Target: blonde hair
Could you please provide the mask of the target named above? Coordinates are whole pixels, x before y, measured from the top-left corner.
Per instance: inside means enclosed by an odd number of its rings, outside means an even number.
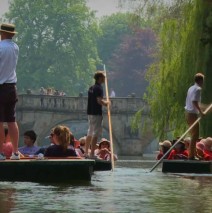
[[[67,149],[70,143],[70,135],[72,135],[72,133],[71,133],[69,128],[67,126],[59,125],[55,127],[53,131],[53,133],[57,136],[59,145],[61,145],[62,146],[64,151]]]

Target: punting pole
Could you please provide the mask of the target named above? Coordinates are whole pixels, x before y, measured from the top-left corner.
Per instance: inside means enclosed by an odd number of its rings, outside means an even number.
[[[112,128],[111,115],[110,108],[110,104],[109,104],[107,106],[108,119],[109,131],[110,142],[111,152],[111,158],[112,168],[112,172],[114,169],[114,158],[113,143]],[[109,99],[108,88],[108,82],[106,69],[104,64],[105,80],[105,85],[106,99],[108,103],[109,103]]]
[[[150,172],[152,172],[161,162],[169,153],[176,145],[180,142],[193,127],[200,121],[202,117],[200,117],[188,128],[190,129],[186,129],[188,130],[176,141],[174,145],[170,147],[170,148],[162,157],[151,169]],[[212,103],[211,103],[208,108],[204,111],[204,114],[207,114],[210,109],[212,109]]]

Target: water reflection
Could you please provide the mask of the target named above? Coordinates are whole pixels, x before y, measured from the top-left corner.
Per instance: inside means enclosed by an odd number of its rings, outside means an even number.
[[[8,213],[14,208],[15,204],[13,196],[16,191],[15,189],[10,188],[6,188],[0,187],[0,212]]]
[[[147,161],[138,160],[127,163],[125,160],[116,165],[114,172],[95,172],[90,183],[78,183],[61,185],[53,184],[20,183],[0,182],[0,212],[25,213],[62,212],[112,212],[129,213],[133,212],[152,213],[162,213],[166,212],[171,213],[191,213],[189,212],[207,213],[212,212],[212,199],[211,195],[212,191],[211,185],[212,181],[212,175],[191,175],[193,174],[181,175],[165,174],[161,173],[160,168],[152,173],[148,172],[154,163],[154,161]]]

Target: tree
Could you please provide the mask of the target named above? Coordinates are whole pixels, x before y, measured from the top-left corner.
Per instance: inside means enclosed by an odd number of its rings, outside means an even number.
[[[130,19],[131,15],[128,13],[115,13],[117,14],[113,14],[110,16],[106,16],[101,19],[100,22],[99,26],[101,30],[101,34],[98,39],[98,46],[99,56],[103,63],[108,65],[109,62],[114,52],[119,46],[122,41],[123,37],[132,33],[132,31],[130,27]],[[110,69],[110,67],[107,68]]]
[[[212,88],[210,83],[212,78],[211,71],[211,55],[212,45],[211,32],[212,27],[211,23],[212,5],[208,2],[204,2],[201,0],[188,0],[184,1],[178,1],[174,3],[166,8],[166,13],[160,24],[159,39],[157,48],[158,50],[155,56],[156,59],[147,73],[147,78],[150,83],[147,94],[146,99],[150,107],[150,116],[153,121],[153,127],[156,134],[161,140],[167,137],[167,132],[171,130],[175,136],[179,136],[187,127],[184,114],[185,99],[187,90],[193,83],[193,76],[198,72],[203,72],[206,76],[205,88],[203,90],[203,102],[207,103],[211,101],[212,95],[211,90]],[[211,135],[212,129],[212,118],[210,114],[205,118],[203,120],[202,131],[202,137]]]
[[[134,93],[138,96],[141,97],[145,91],[147,86],[147,82],[145,78],[146,71],[153,60],[152,55],[154,51],[155,39],[155,35],[151,29],[139,29],[130,35],[126,35],[119,47],[116,49],[110,62],[111,71],[110,74],[112,81],[111,83],[116,92],[121,96],[125,96]]]
[[[147,83],[144,78],[144,74],[148,63],[149,57],[150,49],[148,49],[154,41],[150,39],[154,39],[153,32],[150,33],[150,30],[142,30],[143,28],[145,29],[148,24],[143,18],[138,18],[135,14],[129,13],[117,13],[110,16],[107,16],[100,20],[100,28],[102,33],[98,40],[98,44],[99,56],[103,63],[107,65],[107,70],[109,70],[109,76],[110,80],[109,83],[115,90],[119,96],[123,95],[124,97],[130,93],[134,92],[138,95],[142,95],[147,85]],[[126,83],[130,77],[132,84]],[[139,21],[134,22],[135,18]],[[147,36],[150,36],[149,41]]]
[[[95,69],[99,59],[97,52],[96,41],[98,34],[98,28],[94,14],[87,8],[84,0],[13,0],[10,5],[9,11],[6,15],[6,19],[16,24],[16,29],[19,33],[17,36],[17,42],[20,48],[20,53],[17,70],[18,76],[18,86],[19,90],[30,88],[35,89],[41,86],[47,87],[51,86],[60,90],[64,90],[71,95],[75,95],[84,90],[91,81],[91,74]]]

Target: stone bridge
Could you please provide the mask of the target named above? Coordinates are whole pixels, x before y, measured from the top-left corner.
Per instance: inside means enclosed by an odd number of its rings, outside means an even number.
[[[32,129],[38,134],[37,142],[39,146],[48,143],[46,136],[48,136],[50,131],[55,125],[62,124],[68,125],[75,136],[77,138],[84,136],[87,131],[87,117],[86,113],[87,103],[87,97],[65,97],[57,96],[35,95],[19,95],[19,100],[17,106],[17,120],[20,130],[20,144],[22,144],[22,136],[24,131]],[[144,117],[147,112],[147,107],[142,99],[133,97],[129,97],[125,98],[111,98],[111,111],[112,127],[114,150],[118,155],[142,155],[144,148],[154,138],[150,130],[143,135],[140,131],[136,132],[131,132],[131,122],[132,118],[139,109],[144,108]],[[109,138],[108,133],[108,127],[107,110],[104,108],[103,130],[104,129],[102,136]]]

